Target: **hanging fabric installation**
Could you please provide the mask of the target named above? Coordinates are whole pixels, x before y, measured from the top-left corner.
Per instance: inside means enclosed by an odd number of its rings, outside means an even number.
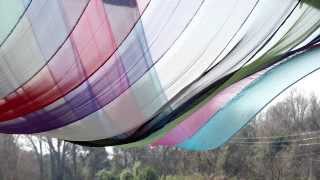
[[[85,146],[110,146],[119,145],[123,147],[151,146],[175,146],[189,150],[205,150],[217,148],[225,143],[244,126],[276,96],[296,82],[320,68],[319,38],[320,32],[320,5],[317,0],[284,0],[280,3],[276,0],[189,0],[52,0],[48,1],[34,0],[0,0],[0,133],[17,134],[28,134],[54,137]]]

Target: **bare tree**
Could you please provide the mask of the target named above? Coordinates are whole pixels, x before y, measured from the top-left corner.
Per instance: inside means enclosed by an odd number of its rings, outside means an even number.
[[[44,164],[43,157],[44,155],[43,150],[44,146],[43,148],[44,139],[42,137],[38,136],[25,136],[28,140],[29,141],[32,148],[37,159],[39,166],[39,179],[41,180],[45,178]]]

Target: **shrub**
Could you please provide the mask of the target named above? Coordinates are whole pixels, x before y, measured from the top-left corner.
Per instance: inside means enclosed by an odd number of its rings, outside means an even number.
[[[102,170],[98,172],[97,175],[96,175],[99,180],[118,180],[118,177],[112,174],[112,172],[106,170]]]
[[[137,179],[142,180],[158,180],[159,178],[159,177],[155,170],[149,167],[145,168],[143,168],[142,172],[140,172]]]
[[[122,171],[120,175],[120,180],[133,180],[134,178],[133,174],[128,170],[127,169],[123,171]]]

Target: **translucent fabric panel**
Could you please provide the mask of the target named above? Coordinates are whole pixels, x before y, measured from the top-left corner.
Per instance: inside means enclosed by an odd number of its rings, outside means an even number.
[[[247,86],[267,71],[265,70],[248,77],[232,85],[219,93],[213,98],[203,106],[182,122],[176,127],[170,131],[163,137],[152,144],[153,146],[160,145],[173,146],[183,142],[185,140],[190,137],[194,134],[206,123],[208,119],[216,113],[228,102],[233,98]]]
[[[64,22],[66,26],[69,30],[69,28],[71,29],[75,28],[75,21],[79,21],[79,14],[83,15],[84,12],[88,5],[89,1],[90,0],[77,0],[76,2],[73,0],[59,0],[58,3],[60,7],[60,9],[63,13],[63,16],[65,20]]]
[[[145,58],[150,57],[147,52],[139,51],[139,46],[141,50],[146,51],[146,44],[145,39],[141,36],[144,32],[142,30],[141,24],[137,24],[137,25],[132,33],[120,48],[118,51],[122,53],[117,61],[114,59],[107,63],[98,71],[90,79],[90,84],[91,88],[82,88],[76,92],[80,93],[76,97],[72,98],[79,103],[78,99],[86,99],[82,96],[90,97],[84,94],[90,94],[89,91],[93,91],[99,97],[95,98],[102,102],[98,99],[104,99],[104,104],[109,102],[125,89],[118,89],[114,87],[119,79],[120,79],[120,82],[126,81],[126,79],[122,80],[121,79],[126,78],[123,73],[119,74],[114,72],[114,70],[121,68],[121,64],[125,64],[126,71],[128,71],[128,77],[135,77],[134,75],[138,73],[140,77],[144,74],[140,72],[146,72],[151,61]],[[195,9],[192,11],[185,11],[187,17],[191,18],[193,14],[189,14],[191,12],[195,13],[195,11],[198,7],[200,5],[196,3],[189,7]],[[168,39],[157,38],[157,39],[162,45],[164,41],[168,41]],[[146,24],[144,27],[146,33],[150,27]],[[156,93],[160,94],[159,90],[155,91],[154,90],[149,92],[155,94]],[[171,28],[175,24],[170,22],[171,27],[164,27],[163,29]],[[143,85],[144,88],[153,88],[145,86],[151,84],[147,81],[146,85]],[[182,12],[181,10],[180,13],[172,17],[180,17]],[[113,89],[119,91],[114,93],[109,91]],[[71,119],[65,118],[65,123],[71,120],[74,121]],[[73,104],[75,109],[81,105]],[[167,5],[171,5],[173,1],[168,1]],[[180,32],[176,32],[178,35],[183,29],[183,27],[180,27]],[[162,47],[163,51],[164,51],[169,47]],[[157,89],[161,88],[154,84],[155,88]],[[187,18],[185,21],[185,25],[188,24]],[[67,109],[68,108],[63,106],[59,108]],[[103,72],[110,74],[108,77]],[[170,41],[171,43],[176,39],[171,39]],[[75,93],[71,93],[74,94],[66,97],[72,97]],[[153,80],[157,79],[152,75]],[[137,101],[139,102],[141,98],[139,97]],[[149,81],[152,80],[146,76]],[[131,53],[135,56],[130,56]],[[82,93],[81,90],[86,90]],[[143,91],[138,91],[137,94]],[[135,48],[131,48],[135,45]],[[132,62],[136,62],[131,65]],[[69,106],[67,103],[65,106]],[[47,124],[44,121],[43,124]],[[56,123],[61,123],[60,121]],[[153,27],[150,29],[154,29]],[[98,92],[102,90],[102,92]],[[157,3],[160,4],[160,2]],[[89,106],[89,104],[86,105]]]
[[[0,121],[9,120],[26,114],[39,109],[53,102],[67,93],[76,87],[95,72],[99,68],[104,64],[116,49],[115,38],[111,29],[110,24],[107,18],[104,6],[101,0],[92,0],[89,4],[70,37],[66,42],[70,42],[72,46],[67,43],[65,43],[47,65],[28,82],[22,87],[23,90],[17,96],[9,95],[12,98],[0,106],[0,111],[3,112],[0,116]],[[133,28],[124,24],[123,29],[126,29],[126,34]],[[64,73],[67,73],[71,76],[65,77]],[[65,66],[61,66],[61,62],[67,65]],[[68,59],[71,55],[72,59]]]
[[[212,63],[209,69],[213,69],[214,68],[212,77],[216,77],[211,81],[215,81],[223,76],[227,72],[229,72],[232,68],[234,72],[244,64],[240,62],[246,62],[250,60],[268,41],[274,34],[278,32],[279,27],[281,27],[282,23],[286,20],[293,9],[297,4],[296,0],[291,0],[283,1],[280,5],[277,0],[270,0],[268,1],[259,1],[257,5],[249,19],[247,24],[249,28],[243,28],[245,34],[242,38],[240,42],[234,42],[238,45],[234,48],[227,48],[231,51],[227,51],[218,58],[216,62]]]
[[[110,25],[115,38],[115,43],[118,47],[120,44],[127,35],[129,31],[125,28],[122,27],[133,27],[136,21],[140,16],[140,12],[138,7],[137,6],[137,2],[134,0],[122,0],[118,1],[110,0],[112,1],[105,0],[104,6],[106,10],[109,20]]]
[[[190,91],[188,92],[196,91],[194,92],[199,92],[198,89],[199,88],[200,90],[204,88],[210,84],[210,82],[209,84],[210,80],[213,80],[211,79],[216,77],[214,76],[210,76],[210,77],[209,81],[208,79],[204,81],[201,83],[200,83],[196,86]],[[267,63],[268,58],[264,58],[259,61],[266,61]],[[289,10],[284,16],[286,17],[287,16],[291,13],[290,12]],[[280,27],[278,26],[282,23],[280,22],[276,25],[276,26]],[[160,120],[159,123],[159,124],[163,123],[161,121],[163,120]],[[278,55],[273,55],[275,56],[271,56],[274,58]],[[286,19],[282,17],[282,16],[278,17],[284,19]],[[136,138],[132,138],[133,141]],[[294,31],[295,28],[291,29]],[[198,87],[199,84],[200,86],[201,88]],[[279,12],[280,14],[283,12]],[[287,27],[285,28],[289,28],[291,27]],[[279,45],[281,46],[281,42]],[[201,87],[202,85],[205,87]],[[270,11],[267,12],[270,13]],[[138,130],[141,131],[141,129]],[[248,72],[250,72],[249,70]],[[103,141],[102,139],[101,141]],[[254,27],[254,24],[253,25]]]
[[[3,78],[0,87],[9,87],[11,86],[5,86],[10,84],[13,88],[18,88],[20,84],[24,82],[30,78],[35,72],[41,68],[45,61],[37,44],[37,42],[32,31],[30,22],[24,18],[15,29],[15,32],[11,34],[9,38],[6,42],[0,49],[0,61],[3,72],[0,76]],[[13,89],[8,89],[8,91],[2,92],[1,91],[1,95],[5,95]],[[12,80],[13,81],[7,81]]]
[[[191,115],[192,113],[196,112],[199,107],[202,107],[203,104],[207,102],[216,95],[216,92],[218,92],[222,89],[223,89],[225,84],[231,85],[229,83],[236,82],[234,77],[239,77],[240,74],[248,74],[252,73],[252,70],[250,66],[250,68],[246,68],[238,72],[242,72],[238,74],[236,73],[226,82],[221,85],[218,89],[214,87],[213,91],[207,92],[206,93],[207,98],[201,100],[201,102],[195,106],[191,105],[191,109],[186,112],[182,112],[180,113],[175,111],[181,109],[181,108],[175,110],[164,118],[166,119],[171,118],[172,120],[166,121],[171,122],[164,126],[160,126],[161,129],[157,129],[147,133],[147,134],[135,136],[125,140],[117,141],[113,144],[121,144],[121,142],[129,143],[131,144],[126,145],[122,146],[125,147],[129,147],[144,146],[148,144],[152,143],[157,140],[166,135],[166,133],[173,129],[174,128],[185,119]],[[98,144],[99,146],[106,145],[112,145],[111,141],[115,141],[111,139],[103,139],[105,140],[101,140],[97,141],[93,144],[89,142],[86,142],[86,145],[94,146]],[[299,53],[304,50],[310,48],[310,45],[304,47],[300,50],[293,52],[289,52],[284,55],[279,60],[283,59],[283,58],[292,56],[293,53]],[[188,102],[188,101],[185,103],[192,104],[194,102],[192,101]],[[82,144],[82,142],[75,142],[78,144]],[[177,115],[171,116],[172,113]],[[167,112],[163,114],[168,114],[168,112]],[[145,139],[142,140],[143,136]]]
[[[77,139],[96,139],[103,138],[106,136],[112,136],[121,132],[126,133],[133,127],[134,130],[137,125],[144,123],[147,118],[148,108],[145,107],[153,108],[157,108],[164,103],[165,97],[152,105],[146,104],[147,100],[149,99],[161,90],[161,88],[157,82],[157,77],[154,73],[143,77],[141,83],[136,83],[135,85],[134,92],[130,89],[127,90],[119,97],[110,103],[107,108],[100,110],[95,113],[91,114],[83,119],[72,124],[50,132],[44,133],[46,135],[52,135],[56,136],[57,134],[61,133],[61,137],[71,137]],[[99,127],[99,124],[105,126],[100,126],[101,128],[96,129],[95,134],[86,134],[94,128]],[[152,90],[147,92],[141,90]],[[140,91],[135,90],[139,88]],[[144,109],[140,108],[144,106]]]
[[[2,124],[3,129],[17,132],[26,129],[27,133],[43,131],[60,127],[79,120],[77,123],[62,128],[56,131],[64,138],[87,140],[101,139],[118,135],[126,137],[130,136],[132,132],[149,121],[159,109],[199,77],[216,62],[220,62],[221,54],[228,54],[245,36],[245,24],[252,13],[249,9],[254,9],[255,2],[239,4],[239,1],[233,1],[235,5],[225,8],[231,13],[223,12],[224,8],[219,7],[224,18],[219,16],[212,18],[217,12],[208,12],[214,8],[207,8],[207,15],[203,12],[205,8],[201,8],[199,12],[181,36],[178,32],[171,43],[176,42],[173,46],[164,46],[163,51],[158,51],[158,59],[151,50],[151,42],[156,42],[158,32],[154,34],[146,32],[148,26],[141,20],[124,43],[117,42],[117,38],[113,38],[111,47],[113,48],[121,44],[116,54],[106,63],[98,58],[106,55],[110,51],[100,51],[108,47],[105,43],[99,43],[99,37],[105,36],[104,31],[99,32],[100,24],[92,20],[92,27],[82,29],[92,37],[82,36],[74,36],[67,40],[68,47],[72,47],[72,52],[65,50],[67,54],[61,54],[60,57],[70,57],[72,62],[66,64],[68,68],[76,68],[75,72],[68,69],[60,71],[64,73],[69,72],[79,77],[80,81],[73,84],[73,88],[66,90],[57,85],[66,79],[59,72],[58,66],[44,67],[34,79],[42,88],[35,88],[38,86],[24,86],[0,101],[0,107],[8,102],[15,102],[15,97],[26,94],[19,99],[30,103],[27,94],[35,97],[32,102],[34,106],[20,106],[16,112],[28,115]],[[126,8],[137,5],[128,4],[124,1],[109,1],[111,7],[118,6]],[[100,21],[99,14],[104,11],[96,10],[92,17],[87,17],[83,26],[89,27],[90,18]],[[301,39],[297,38],[297,44],[306,39],[305,34],[310,34],[318,26],[305,26],[309,32],[304,34]],[[225,22],[216,23],[219,27],[208,26],[208,20],[213,20],[218,17]],[[310,19],[313,25],[317,24],[316,13]],[[12,118],[20,115],[12,115],[9,108],[6,117]],[[158,24],[166,27],[164,21],[168,21],[170,16]],[[33,113],[26,114],[35,110],[35,106],[40,109],[44,108]],[[160,121],[152,121],[156,125],[164,123]],[[72,80],[67,80],[64,86],[68,86]],[[96,5],[100,10],[106,6]],[[89,80],[80,85],[89,75]],[[207,27],[212,28],[210,32],[207,32]],[[144,91],[152,91],[149,95]],[[91,32],[97,28],[97,33]],[[58,98],[64,95],[68,93],[64,98]],[[100,69],[99,63],[104,64]],[[91,125],[84,126],[86,122]],[[190,76],[185,76],[186,71]],[[202,29],[197,31],[196,27]],[[99,129],[88,129],[99,127]],[[223,76],[228,72],[224,71]],[[179,6],[169,6],[174,8]],[[53,67],[58,69],[53,71]],[[162,33],[161,27],[159,33]],[[198,16],[202,17],[197,20]],[[161,56],[162,60],[158,61]],[[55,76],[51,75],[56,72]],[[199,19],[203,19],[202,23]],[[194,35],[198,33],[202,35]]]
[[[190,119],[190,120],[194,118],[194,115],[196,118],[199,111],[203,111],[203,107],[205,110],[205,108],[209,108],[209,104],[208,102],[211,102],[213,99],[218,98],[220,93],[217,95],[210,95],[212,99],[208,101],[207,100],[203,100],[208,106],[206,107],[206,105],[202,104],[200,109],[194,109],[185,113],[178,118],[183,117],[187,119],[186,121],[182,121],[181,124],[185,124],[186,125],[188,120]],[[283,55],[280,58],[275,56],[272,58],[281,60],[281,59],[292,56],[292,54],[300,53],[300,52],[306,50],[304,49],[308,49],[313,45],[309,43],[305,46],[301,47],[301,48],[294,51],[288,52]],[[164,136],[166,137],[166,139],[171,141],[169,142],[167,141],[168,144],[173,145],[178,142],[175,140],[172,141],[172,138],[170,138],[169,134]],[[240,74],[250,74],[252,70],[251,68],[243,68],[243,69]],[[179,135],[177,139],[178,139],[179,142],[181,139],[181,137],[185,137],[186,140],[187,136],[182,135]],[[206,83],[205,79],[204,81],[200,81],[195,84],[206,84]],[[175,126],[179,121],[177,119],[177,122],[173,122],[173,124],[171,125]],[[160,143],[166,144],[166,142],[161,140],[161,141],[157,142]],[[188,128],[193,127],[192,129],[197,128],[197,126],[191,126]],[[258,59],[267,61],[269,60],[265,58],[263,59]],[[199,89],[195,87],[197,86],[195,86],[191,88],[194,89],[194,88],[198,90]],[[254,63],[249,66],[254,67]],[[194,112],[195,113],[190,115],[190,113],[190,112]],[[230,82],[224,83],[230,85]],[[177,136],[177,132],[173,134]],[[234,76],[236,77],[237,76],[237,72]],[[180,125],[180,123],[177,128],[178,130]],[[173,131],[169,131],[171,135],[172,132]],[[256,65],[256,69],[260,69],[257,67]],[[189,114],[189,115],[185,116],[183,116],[187,114]],[[281,43],[278,45],[281,46]],[[221,92],[223,93],[225,90]],[[181,104],[177,106],[181,106]],[[228,87],[226,90],[229,89]],[[186,126],[182,126],[185,127],[186,129]],[[232,84],[231,88],[233,86]],[[209,78],[210,80],[210,75]]]
[[[24,2],[21,0],[9,0],[11,1],[4,0],[0,0],[0,18],[1,22],[0,31],[0,46],[4,43],[17,24],[18,24],[21,17],[23,16],[31,1],[32,0],[26,0],[28,1]]]
[[[182,99],[171,102],[176,108],[169,110],[170,114],[166,111],[162,112],[163,118],[156,118],[151,121],[159,121],[154,125],[145,125],[137,131],[131,135],[123,137],[121,136],[113,138],[105,139],[98,140],[93,142],[77,142],[75,143],[86,145],[95,146],[116,145],[114,144],[128,143],[138,141],[138,142],[125,145],[130,147],[134,146],[138,146],[145,145],[153,142],[153,140],[163,136],[164,135],[190,115],[192,113],[197,111],[197,108],[193,108],[185,113],[180,111],[187,111],[180,108],[184,109],[185,103],[192,107],[193,101],[185,101],[184,97],[189,95],[190,92],[198,92],[209,85],[210,80],[215,77],[211,75],[212,70],[190,87],[191,91],[186,91],[181,95]],[[218,86],[212,90],[214,91],[197,106],[195,107],[200,107],[206,102],[207,102],[217,94],[215,93],[220,91],[231,84],[236,82],[241,79],[255,72],[261,68],[267,67],[267,66],[282,59],[309,48],[311,44],[317,42],[311,39],[307,38],[307,40],[303,41],[304,46],[302,48],[292,51],[287,52],[279,56],[280,55],[275,54],[267,56],[263,56],[250,65],[243,68],[238,72],[233,75],[226,83],[220,83],[220,87]],[[295,32],[299,26],[291,28],[289,26],[285,27],[292,29],[288,32],[292,31]],[[280,47],[283,45],[281,41],[274,48]],[[164,123],[167,123],[170,122],[168,125],[164,126]],[[143,138],[147,138],[145,140],[139,141]],[[292,38],[296,34],[292,33]],[[317,32],[319,31],[315,31],[312,35]],[[305,41],[309,42],[307,45]],[[209,92],[205,92],[206,95]],[[163,128],[160,131],[159,128]]]
[[[140,11],[141,12],[142,12],[144,8],[149,2],[149,0],[136,0],[137,3],[138,1],[138,7]]]
[[[232,34],[232,29],[235,32],[238,30],[234,27],[237,27],[237,23],[233,23],[231,27],[230,25],[232,24],[225,23],[224,26],[225,27],[231,31],[228,32],[228,30],[222,28],[221,32],[225,31],[225,34],[221,33],[220,32],[220,37],[224,37],[226,39],[222,39],[216,38],[216,42],[215,40],[213,40],[214,44],[210,45],[207,50],[208,54],[204,53],[204,56],[208,55],[206,56],[208,57],[198,57],[200,58],[195,60],[200,62],[201,63],[196,63],[192,65],[194,67],[192,67],[188,70],[184,72],[187,76],[184,76],[184,78],[181,74],[177,79],[172,79],[176,81],[171,83],[172,84],[167,84],[167,86],[162,85],[163,89],[166,90],[166,88],[179,87],[179,82],[182,83],[182,82],[187,83],[185,84],[190,83],[190,79],[194,78],[196,79],[202,72],[201,68],[208,68],[205,64],[209,62],[210,64],[210,59],[214,59],[216,54],[219,54],[223,47],[229,40],[228,37],[228,33],[230,38],[234,38],[235,34]],[[239,23],[239,28],[244,19],[240,20],[241,18],[245,18],[245,16],[240,16],[240,12],[238,15],[236,12],[236,15],[230,17],[236,17],[240,19],[232,19]],[[158,100],[156,95],[153,100],[148,104],[153,105],[155,101],[156,103]],[[167,64],[167,67],[178,67],[171,65]],[[186,86],[184,85],[179,90],[183,89]],[[160,108],[157,108],[153,110],[155,112]],[[175,93],[179,92],[178,91],[177,89]],[[249,5],[244,3],[243,5]],[[246,7],[250,8],[250,5]],[[180,63],[181,66],[184,63]],[[220,39],[220,43],[218,43],[219,41]],[[247,12],[250,13],[250,11]],[[176,58],[175,61],[177,61]],[[217,45],[219,46],[214,46]],[[163,122],[158,122],[161,123]]]
[[[223,144],[245,125],[267,104],[274,98],[284,90],[302,78],[314,71],[320,68],[320,61],[317,60],[320,56],[319,48],[300,55],[298,55],[274,68],[268,72],[252,84],[246,88],[215,115],[211,117],[207,124],[201,128],[198,132],[189,139],[178,145],[179,147],[191,150],[205,150],[217,148]]]
[[[174,121],[168,121],[165,125],[161,126],[156,129],[152,131],[139,136],[140,135],[135,135],[129,138],[123,138],[119,136],[118,139],[114,138],[104,139],[93,141],[78,141],[74,142],[74,143],[82,145],[91,146],[106,146],[123,144],[125,144],[120,146],[125,148],[132,147],[136,147],[145,146],[154,142],[163,137],[180,123],[182,122],[189,116],[193,113],[197,111],[197,109],[190,109],[192,110],[185,113],[184,114],[185,111],[181,112],[182,116],[179,112],[173,112],[178,114],[172,116],[171,113],[164,117],[166,119],[174,118]],[[213,98],[215,97],[211,95],[212,93],[206,92],[204,95],[209,98]],[[202,99],[201,102],[209,102],[205,99]],[[189,105],[195,102],[191,101],[187,103],[189,104]],[[291,56],[289,52],[289,54],[283,57]],[[139,131],[143,131],[143,127],[142,130],[140,127]],[[311,47],[309,46],[308,45],[307,49]],[[180,107],[179,109],[183,110]],[[296,53],[299,54],[299,52]],[[132,133],[135,134],[137,133]]]
[[[126,79],[122,80],[120,83],[114,80],[120,77],[123,73],[123,67],[121,61],[118,59],[114,59],[107,65],[111,65],[97,72],[92,78],[98,77],[102,77],[99,79],[92,79],[89,85],[85,84],[82,85],[70,94],[65,97],[68,103],[70,103],[65,105],[70,105],[75,108],[70,111],[74,111],[80,118],[86,116],[88,111],[90,112],[93,107],[93,111],[98,108],[97,104],[108,103],[118,95],[128,88],[128,84]],[[59,114],[59,113],[68,111],[67,106],[63,106],[61,107],[54,110],[56,111],[51,111],[48,117],[50,117],[50,114],[54,114],[55,116],[60,117],[67,120],[73,117],[67,114],[63,115]],[[91,100],[94,92],[94,94],[99,94],[95,100]],[[134,44],[139,46],[139,42],[136,38],[137,43],[131,42]],[[138,107],[135,103],[130,109]],[[80,107],[81,103],[85,103],[87,105]],[[135,49],[129,48],[128,51],[137,50]],[[45,127],[48,121],[43,121]],[[130,57],[127,57],[126,60],[131,60]],[[140,119],[146,119],[144,118],[137,118]],[[131,99],[127,104],[131,101]],[[66,109],[65,111],[62,109]]]
[[[65,38],[68,32],[67,28],[65,24],[63,14],[59,6],[60,6],[58,1],[45,1],[47,2],[40,7],[38,11],[27,12],[28,18],[32,25],[32,29],[35,35],[42,53],[45,59],[49,59],[57,48]]]
[[[272,48],[265,46],[268,52],[264,55],[259,57],[258,60],[255,56],[252,60],[253,64],[250,68],[243,69],[233,77],[238,77],[236,78],[232,78],[228,81],[227,86],[239,80],[246,76],[242,74],[249,74],[257,70],[259,66],[254,65],[255,59],[261,67],[265,66],[269,63],[278,59],[279,59],[279,54],[284,53],[284,56],[286,56],[284,52],[285,52],[289,49],[296,49],[302,45],[308,43],[312,40],[310,37],[316,37],[317,30],[316,29],[318,25],[314,20],[315,17],[320,17],[315,12],[314,9],[310,9],[307,7],[303,9],[297,8],[294,10],[301,11],[296,14],[300,15],[292,18],[297,19],[302,15],[301,10],[303,12],[312,10],[315,14],[314,14],[308,18],[304,18],[303,21],[306,23],[289,23],[289,25],[283,25],[279,31],[283,31],[286,33],[280,33],[282,38],[275,38],[277,43]],[[176,109],[182,105],[182,103],[189,99],[205,88],[210,84],[216,81],[216,66],[203,78],[199,81],[194,84],[186,90],[183,94],[183,96],[179,97],[176,101],[171,103],[171,108]],[[280,48],[285,46],[283,45],[287,45],[286,50],[274,51],[278,49],[282,49]],[[223,61],[228,61],[228,56],[225,60],[224,58]],[[296,31],[299,29],[303,29],[303,31]],[[293,21],[290,18],[286,21]],[[308,26],[309,23],[314,25],[312,26]],[[301,28],[307,26],[309,28]],[[247,46],[241,46],[245,48]],[[277,36],[278,34],[274,35]],[[286,40],[291,39],[288,41]]]
[[[153,95],[154,97],[148,101],[146,101],[146,99],[139,100],[141,101],[145,101],[142,103],[145,104],[145,107],[140,109],[146,112],[145,109],[145,108],[149,109],[148,111],[152,113],[148,113],[149,117],[158,110],[161,106],[161,103],[159,107],[159,102],[161,102],[161,99],[157,99],[161,93],[160,93],[158,94]],[[137,81],[137,83],[132,86],[131,89],[136,92],[143,92],[146,90],[142,89],[140,89],[138,88],[145,87],[140,85],[141,82],[146,83],[145,81]],[[154,66],[157,67],[158,64],[162,63],[162,61],[158,61],[160,62]],[[142,121],[144,122],[149,119],[146,119]],[[133,129],[132,127],[130,128],[127,129],[129,130]],[[136,127],[140,124],[136,123],[138,124],[134,127]],[[167,60],[168,61],[170,61],[169,57]],[[172,63],[175,63],[173,62],[175,61],[171,60]],[[125,122],[123,125],[124,126],[126,126]],[[215,14],[212,14],[212,16],[215,16]],[[123,98],[121,96],[117,98]],[[90,121],[90,123],[93,123],[93,121]],[[209,11],[206,12],[210,13]],[[103,108],[106,109],[107,107]],[[107,133],[109,132],[104,132]],[[170,67],[169,65],[168,67]]]
[[[260,51],[256,56],[270,56],[270,55],[283,53],[288,51],[296,49],[306,44],[314,32],[315,33],[319,28],[320,26],[320,11],[317,9],[304,4],[302,7],[298,6],[283,26],[284,27],[294,27],[292,28],[283,28],[279,30],[279,31],[265,48]],[[247,63],[248,64],[252,63],[255,58],[252,60]]]
[[[287,1],[289,4],[283,3],[281,7],[274,1],[259,1],[259,2],[251,17],[254,19],[248,19],[249,28],[243,28],[247,31],[245,35],[234,49],[224,51],[220,56],[221,60],[210,67],[210,71],[201,79],[193,84],[185,91],[183,96],[171,103],[171,107],[175,109],[181,105],[184,102],[222,77],[235,71],[244,66],[244,63],[250,61],[254,62],[259,61],[267,65],[270,61],[278,59],[277,57],[286,51],[273,52],[274,49],[278,49],[286,43],[286,41],[279,41],[278,36],[282,37],[286,34],[281,32],[287,32],[291,34],[289,37],[293,43],[288,46],[292,48],[302,43],[301,39],[294,37],[300,37],[301,33],[294,33],[296,30],[302,28],[291,23],[285,24],[289,21],[292,21],[292,13],[298,12],[298,18],[305,9],[301,11],[298,7],[297,2]],[[310,35],[310,29],[305,29],[302,33]],[[246,76],[241,76],[241,78],[237,78],[237,80],[232,81],[229,85],[245,77]],[[276,11],[280,14],[277,14],[269,9],[280,8]],[[262,20],[272,16],[275,18],[270,18],[269,22]],[[265,51],[265,54],[256,55],[258,52]],[[297,19],[297,17],[293,17],[293,21]],[[267,22],[267,24],[261,23],[262,22]],[[314,28],[311,32],[315,32]],[[285,37],[281,40],[285,40]]]
[[[153,111],[154,112],[156,112],[160,107],[153,106],[155,105],[155,104],[159,102],[159,101],[158,97],[162,97],[158,95],[159,96],[154,96],[154,99],[148,103],[145,103],[149,105],[149,106],[145,108],[151,109],[152,106],[154,108]],[[167,64],[166,68],[167,67],[175,67],[175,66]],[[214,56],[213,54],[216,52],[213,51],[211,55],[211,56],[215,57]],[[175,63],[173,62],[178,60],[176,60],[176,59],[169,62]],[[160,64],[165,60],[161,61],[158,63]],[[156,68],[158,64],[156,64],[155,66]],[[234,24],[235,26],[238,24]],[[162,86],[162,88],[166,88],[164,87]],[[240,23],[242,22],[241,20]],[[181,65],[183,64],[182,62]],[[240,17],[241,19],[241,16]],[[161,82],[161,79],[160,80]]]
[[[78,19],[85,8],[88,0],[73,1],[74,6],[68,5],[70,6],[63,7],[62,0],[53,0],[51,1],[33,1],[22,18],[19,23],[10,35],[6,41],[0,48],[0,64],[8,64],[2,69],[7,69],[0,75],[1,77],[0,86],[2,87],[0,93],[0,98],[6,99],[5,96],[9,96],[13,97],[16,92],[14,92],[29,80],[44,67],[64,42],[68,35],[76,24]],[[65,14],[70,14],[74,13],[72,16],[65,16]],[[69,11],[68,13],[64,13],[62,9]],[[69,26],[65,25],[67,21],[71,25]],[[0,110],[0,112],[5,112],[5,108]],[[70,2],[73,0],[66,0],[63,2]],[[69,19],[71,17],[74,19]]]
[[[235,35],[238,32],[242,25],[250,14],[256,3],[256,1],[247,1],[241,2],[233,1],[223,2],[219,1],[219,3],[210,1],[211,2],[205,2],[204,8],[195,19],[193,24],[189,27],[181,39],[164,58],[163,63],[159,63],[159,65],[155,67],[162,85],[168,98],[171,98],[182,89],[202,74],[215,59],[228,43]],[[207,20],[208,17],[215,23],[208,23]],[[167,59],[175,59],[171,61]]]

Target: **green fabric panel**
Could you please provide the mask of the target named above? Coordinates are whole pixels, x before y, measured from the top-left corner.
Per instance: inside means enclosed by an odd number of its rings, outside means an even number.
[[[310,5],[311,6],[316,7],[314,8],[320,9],[320,1],[318,0],[303,0],[302,2]]]

